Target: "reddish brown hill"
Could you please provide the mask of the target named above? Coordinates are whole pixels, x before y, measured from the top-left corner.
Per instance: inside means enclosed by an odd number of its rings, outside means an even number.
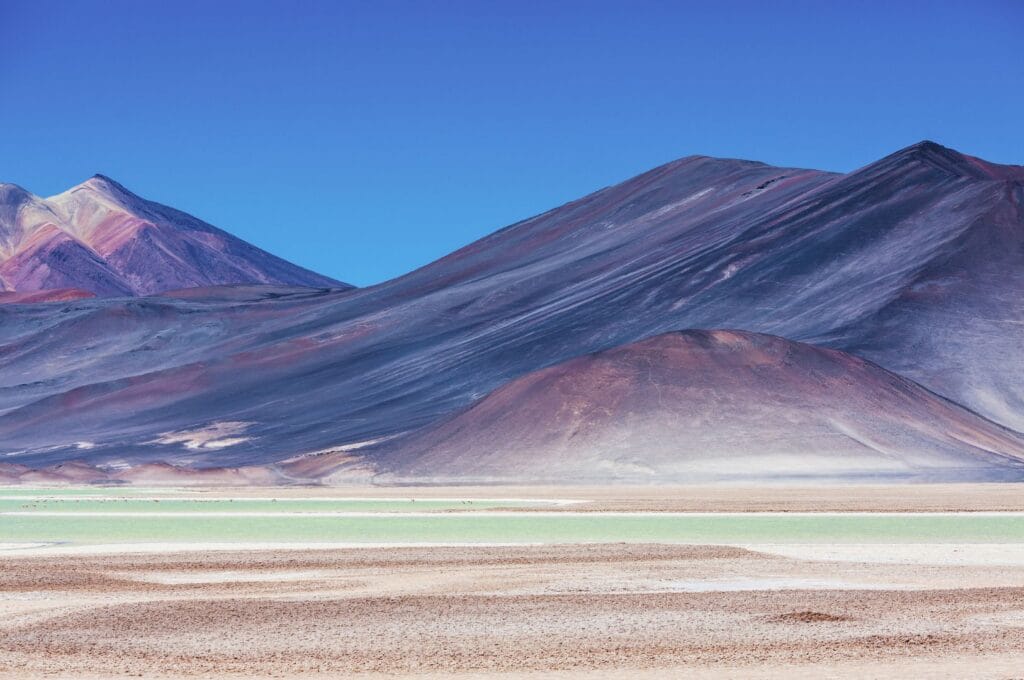
[[[937,479],[982,478],[1024,470],[1024,438],[871,363],[849,355],[767,335],[733,331],[688,331],[671,333],[579,358],[523,376],[485,397],[465,411],[398,444],[382,464],[394,472],[388,479],[500,482],[571,481],[685,481],[719,479],[894,477],[919,476]]]

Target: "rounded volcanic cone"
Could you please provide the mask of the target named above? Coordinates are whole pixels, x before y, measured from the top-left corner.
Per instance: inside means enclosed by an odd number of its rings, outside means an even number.
[[[512,381],[450,419],[412,435],[398,444],[382,461],[394,479],[523,482],[678,482],[723,479],[752,480],[810,478],[919,477],[940,479],[1024,477],[1024,438],[873,364],[851,355],[763,334],[720,330],[672,332],[558,364]]]

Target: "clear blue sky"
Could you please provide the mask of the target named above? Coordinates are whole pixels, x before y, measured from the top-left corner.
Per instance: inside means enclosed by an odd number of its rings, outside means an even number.
[[[847,171],[924,137],[998,162],[1024,162],[1024,3],[1018,0],[943,2],[526,2],[389,2],[197,2],[0,0],[0,177],[43,195],[54,194],[100,171],[142,195],[185,210],[302,265],[362,286],[401,274],[496,229],[678,157],[696,153]]]

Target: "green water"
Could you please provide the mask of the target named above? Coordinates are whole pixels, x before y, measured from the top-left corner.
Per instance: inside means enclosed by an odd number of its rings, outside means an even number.
[[[529,513],[496,516],[479,513],[415,516],[399,514],[354,517],[282,516],[258,517],[232,516],[170,517],[156,513],[142,517],[38,516],[28,515],[0,516],[0,542],[132,543],[137,542],[237,542],[500,543],[617,542],[732,543],[1024,543],[1024,515],[937,514],[931,515],[854,515],[832,514],[806,515],[673,515],[659,514],[605,515]]]
[[[545,505],[545,501],[486,500],[437,500],[312,498],[203,498],[201,493],[173,489],[97,488],[72,487],[55,489],[0,488],[0,543],[219,543],[242,542],[291,543],[522,543],[599,542],[730,543],[1024,543],[1024,514],[1000,513],[873,514],[837,513],[802,514],[538,513],[489,514],[475,511]],[[325,513],[370,513],[362,516],[321,516]]]

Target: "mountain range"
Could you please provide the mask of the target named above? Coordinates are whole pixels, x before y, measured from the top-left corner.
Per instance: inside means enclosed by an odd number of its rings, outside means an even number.
[[[496,232],[414,272],[374,287],[355,289],[294,267],[178,211],[144,201],[103,177],[45,202],[7,184],[0,197],[1,275],[19,298],[0,308],[0,472],[10,478],[142,479],[194,477],[284,481],[619,481],[642,482],[782,478],[1010,479],[1024,477],[1024,364],[1015,358],[1024,343],[1024,168],[987,162],[923,141],[846,175],[697,156],[683,158]],[[76,300],[70,288],[102,297]]]

